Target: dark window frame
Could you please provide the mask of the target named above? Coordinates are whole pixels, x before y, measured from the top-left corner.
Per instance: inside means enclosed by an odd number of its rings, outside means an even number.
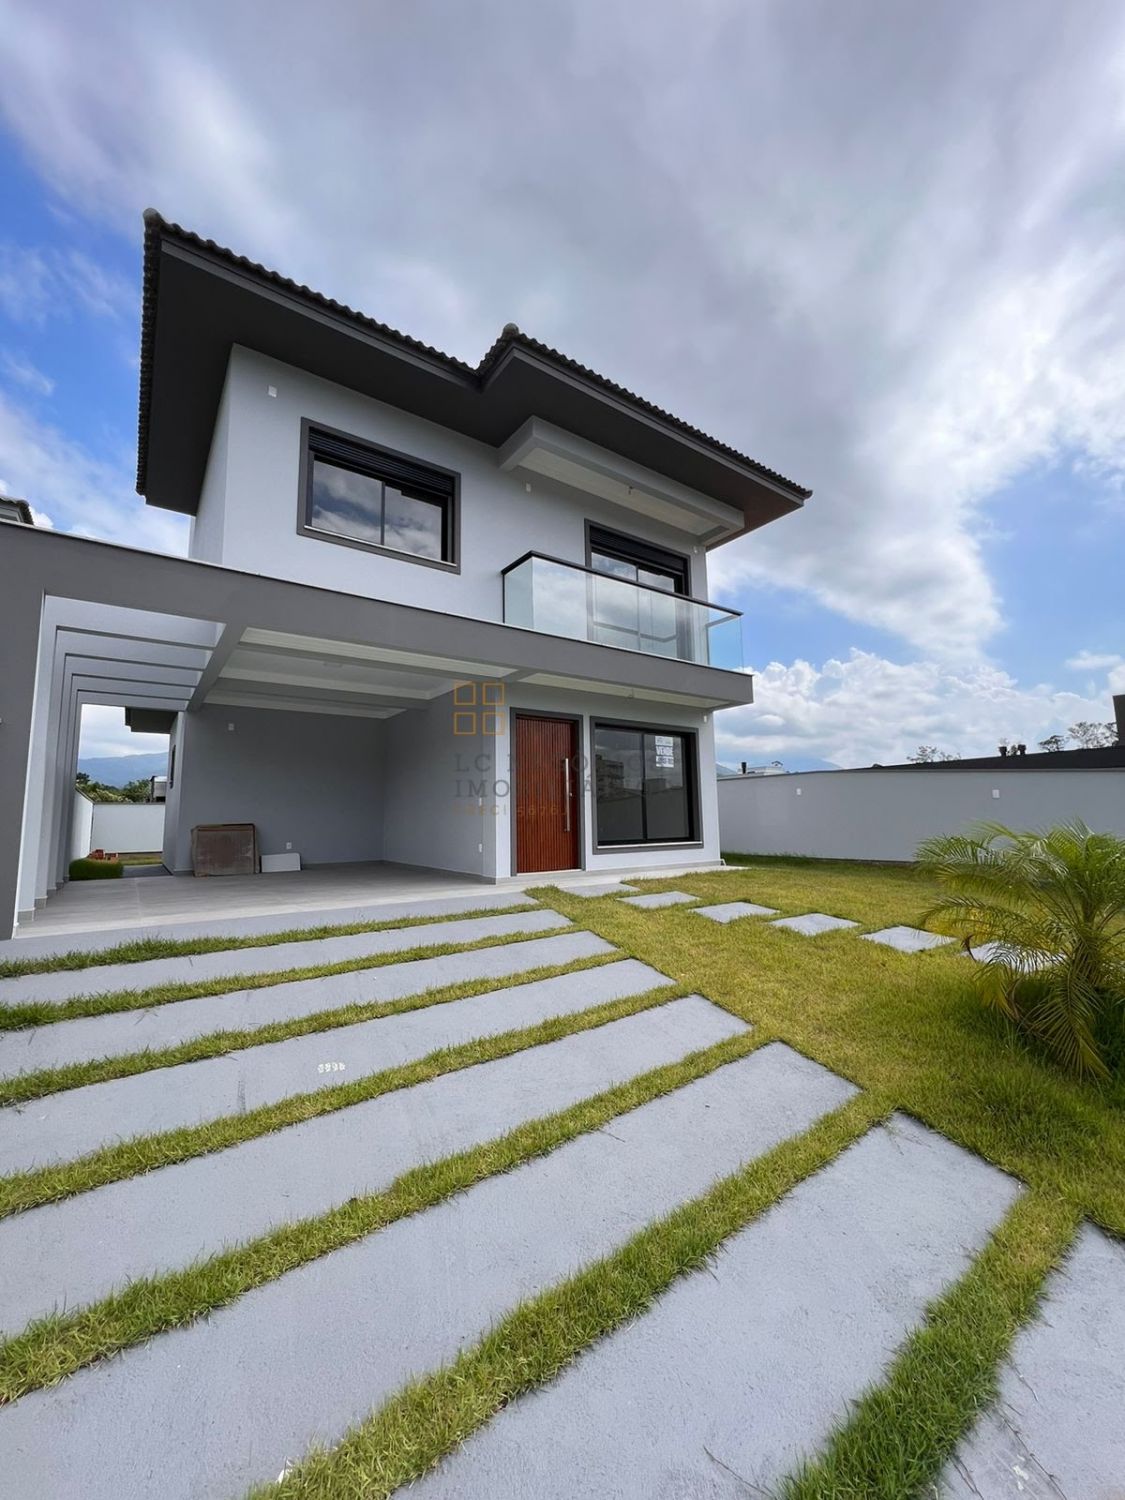
[[[601,578],[616,579],[619,575],[593,566],[594,552],[671,579],[673,587],[665,591],[649,581],[621,579],[621,583],[670,599],[691,600],[691,560],[689,556],[598,524],[587,519],[585,524],[586,564],[591,575],[587,590],[588,617],[600,630],[599,643],[682,660],[690,638],[690,629],[677,608],[674,617],[674,635],[663,639],[675,640],[676,651],[659,650],[641,645],[642,639],[654,643],[661,638],[641,628],[640,601],[644,595],[638,595],[637,630],[609,619],[599,619],[597,579]],[[622,640],[620,636],[636,638]]]
[[[681,586],[673,590],[676,597],[692,598],[691,557],[635,536],[618,531],[587,519],[585,523],[585,544],[586,566],[596,573],[592,560],[595,551],[663,573],[678,581]]]
[[[297,534],[393,559],[421,565],[451,573],[460,573],[460,529],[461,505],[460,472],[304,417],[301,423],[301,457],[297,525]],[[434,500],[443,507],[442,545],[443,557],[438,559],[344,535],[311,524],[314,463],[318,456],[329,462],[338,462],[340,457],[317,452],[317,436],[323,436],[329,444],[350,450],[345,455],[357,472],[393,484],[394,476],[387,473],[388,464],[409,464],[441,481],[435,488]]]
[[[704,842],[701,831],[702,823],[699,742],[699,731],[679,725],[666,725],[610,719],[591,719],[589,725],[591,794],[595,850],[606,850],[702,847]],[[597,732],[601,729],[629,732],[640,735],[674,735],[680,737],[684,745],[685,763],[685,778],[690,834],[685,838],[679,839],[603,840],[600,833],[597,779]],[[642,793],[642,825],[647,828],[647,807]]]

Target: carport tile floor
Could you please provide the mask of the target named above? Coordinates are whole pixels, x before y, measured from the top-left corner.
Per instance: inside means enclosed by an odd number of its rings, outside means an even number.
[[[81,1493],[84,1500],[123,1500],[148,1494],[157,1473],[162,1500],[242,1493],[251,1483],[271,1480],[314,1441],[331,1443],[407,1380],[452,1358],[517,1303],[612,1250],[648,1223],[841,1104],[855,1092],[850,1085],[777,1043],[613,1120],[612,1129],[581,1136],[545,1156],[290,1273],[202,1320],[0,1410],[0,1467],[20,1500]],[[548,1487],[551,1493],[610,1495],[615,1489],[578,1487],[570,1464]],[[490,1496],[488,1484],[447,1492]],[[590,1427],[598,1433],[611,1414],[603,1410]],[[953,1207],[942,1219],[966,1227]],[[625,1450],[619,1466],[631,1467],[635,1455]],[[534,1484],[512,1493],[537,1494]]]
[[[465,895],[328,906],[310,911],[291,907],[271,913],[218,917],[201,921],[161,920],[157,918],[143,925],[110,925],[100,928],[40,934],[34,923],[22,937],[0,941],[0,960],[37,959],[76,952],[95,953],[131,941],[157,939],[182,942],[204,937],[217,939],[268,936],[306,928],[440,917],[476,911],[531,907],[537,903],[521,891],[498,891],[485,887]]]
[[[1018,1334],[1000,1374],[998,1399],[962,1444],[942,1479],[940,1494],[950,1500],[1091,1500],[1122,1493],[1125,1459],[1125,1245],[1087,1224],[1063,1266],[1050,1278],[1039,1313]]]
[[[55,1308],[86,1304],[133,1278],[171,1270],[284,1224],[325,1212],[355,1196],[380,1190],[409,1168],[502,1135],[524,1121],[559,1110],[623,1081],[749,1030],[743,1022],[697,996],[672,1001],[626,1018],[366,1101],[219,1151],[0,1220],[0,1262],[6,1269],[0,1289],[0,1330],[10,1333]],[[325,1056],[331,1058],[331,1036],[324,1036]]]
[[[695,907],[695,914],[705,917],[717,923],[726,923],[748,917],[776,915],[776,909],[767,907],[744,901],[735,901],[713,905]]]
[[[69,1159],[122,1140],[252,1111],[269,1103],[360,1078],[472,1040],[534,1025],[556,1016],[574,1013],[672,983],[657,971],[632,959],[338,1028],[54,1094],[20,1107],[0,1110],[0,1159],[6,1172],[22,1171]]]
[[[611,945],[587,930],[575,930],[552,937],[532,939],[472,951],[393,963],[367,970],[277,984],[265,988],[172,1002],[147,1009],[92,1016],[23,1030],[0,1032],[0,1077],[149,1049],[166,1048],[223,1030],[245,1030],[359,1004],[388,1002],[463,981],[504,978],[541,967],[556,966],[614,952]]]
[[[779,919],[768,925],[793,931],[806,936],[815,936],[826,932],[858,927],[857,922],[820,913],[810,913],[802,915]]]
[[[813,1455],[864,1388],[879,1379],[895,1349],[921,1319],[925,1305],[965,1271],[1019,1191],[1013,1180],[919,1125],[898,1119],[872,1132],[726,1243],[708,1267],[675,1283],[647,1314],[587,1351],[550,1386],[514,1402],[409,1492],[420,1499],[573,1500],[576,1474],[582,1474],[582,1494],[638,1500],[654,1497],[770,1494],[803,1457]]]
[[[673,890],[674,891],[651,893],[621,898],[624,904],[644,909],[656,909],[681,904],[697,902],[698,898],[689,894]]]
[[[570,920],[546,908],[459,920],[455,919],[379,931],[129,963],[105,965],[0,979],[0,1004],[61,1003],[78,996],[93,996],[178,983],[202,983],[235,975],[252,975],[346,963],[381,954],[407,951],[421,947],[468,943],[519,933],[530,935],[570,925]]]

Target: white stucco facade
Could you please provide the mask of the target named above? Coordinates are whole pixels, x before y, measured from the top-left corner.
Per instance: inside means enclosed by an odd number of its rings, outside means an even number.
[[[498,449],[238,346],[232,350],[190,548],[190,556],[234,568],[486,620],[503,619],[502,568],[532,550],[581,565],[586,561],[585,529],[587,521],[652,542],[689,558],[692,596],[707,599],[706,553],[697,538],[593,494],[576,491],[530,470],[503,471]],[[298,533],[303,464],[302,421],[308,421],[455,471],[460,477],[460,561],[457,573],[429,567],[408,557],[392,558]]]

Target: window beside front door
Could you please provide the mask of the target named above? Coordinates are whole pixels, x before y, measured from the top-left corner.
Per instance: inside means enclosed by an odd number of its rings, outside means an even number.
[[[681,731],[612,724],[593,725],[595,807],[597,840],[599,846],[696,841],[697,837],[695,736]]]

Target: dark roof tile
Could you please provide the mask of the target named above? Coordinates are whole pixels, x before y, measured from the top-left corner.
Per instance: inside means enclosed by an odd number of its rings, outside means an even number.
[[[314,305],[332,311],[361,327],[412,351],[423,354],[482,388],[508,349],[522,348],[579,377],[750,469],[762,477],[789,490],[795,496],[806,500],[813,492],[540,341],[522,332],[515,323],[506,323],[500,335],[475,367],[244,257],[173,222],[167,221],[154,209],[145,210],[144,262],[141,330],[137,492],[144,494],[146,480],[148,425],[151,402],[153,352],[159,269],[159,242],[166,236],[207,252]]]

